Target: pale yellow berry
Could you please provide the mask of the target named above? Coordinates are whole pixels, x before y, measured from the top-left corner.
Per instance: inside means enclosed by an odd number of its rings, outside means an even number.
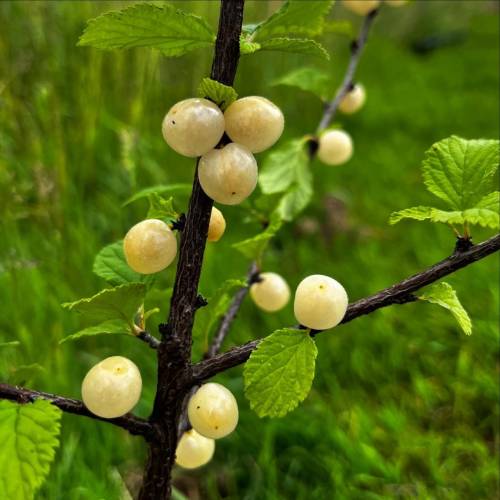
[[[178,443],[176,451],[176,464],[186,469],[192,469],[200,467],[204,465],[210,461],[214,453],[215,447],[215,443],[213,439],[207,438],[199,434],[193,428],[191,430],[184,432]]]
[[[285,307],[289,300],[290,296],[290,290],[286,281],[278,274],[271,272],[265,272],[259,274],[260,281],[251,285],[250,294],[255,304],[260,308],[266,311],[271,312],[277,311]]]
[[[366,98],[366,93],[363,85],[357,83],[352,90],[347,93],[339,103],[339,109],[342,113],[347,114],[352,114],[358,111],[364,105]]]
[[[142,382],[139,370],[135,364],[127,358],[119,356],[112,356],[103,360],[90,369],[83,381],[81,391],[84,404],[93,414],[103,418],[114,418],[122,416],[131,411],[137,403],[140,397],[142,388]]]
[[[222,212],[215,207],[213,207],[211,213],[210,221],[209,224],[207,240],[210,242],[215,242],[219,240],[223,235],[225,231],[226,227],[226,222]]]
[[[146,219],[133,226],[126,235],[124,241],[124,252],[128,265],[135,271],[142,274],[150,274],[158,272],[166,268],[175,258],[177,251],[177,241],[174,233],[165,222],[157,219]]]
[[[324,163],[328,165],[339,165],[348,161],[351,157],[353,153],[353,146],[351,136],[342,130],[331,130],[322,134],[319,140],[319,147],[317,153],[319,159]]]
[[[397,7],[405,5],[408,1],[409,0],[385,0],[385,3],[392,7]]]
[[[311,275],[303,280],[298,286],[295,293],[294,308],[295,316],[298,322],[302,325],[315,330],[322,330],[329,329],[337,325],[343,318],[346,312],[348,304],[348,297],[346,292],[342,285],[331,277],[320,275]]]
[[[237,402],[232,393],[225,387],[217,383],[208,383],[201,386],[191,398],[188,404],[188,415],[190,423],[195,430],[200,434],[208,438],[217,439],[228,435],[235,429],[238,421],[238,407]]]
[[[226,131],[229,137],[235,142],[241,144],[246,147],[252,152],[256,153],[261,152],[269,148],[279,139],[283,132],[284,126],[284,116],[280,109],[274,104],[266,98],[257,96],[249,96],[237,100],[228,107],[224,114]]]
[[[180,154],[189,157],[195,157],[200,156],[208,152],[218,144],[224,133],[224,115],[217,105],[207,99],[197,98],[191,98],[179,102],[170,109],[163,120],[162,127],[163,137],[170,147]]]
[[[251,152],[241,144],[231,143],[220,149],[215,149],[202,156],[199,163],[198,174],[201,186],[206,194],[218,203],[228,205],[239,204],[249,196],[256,187],[258,174],[257,163]]]
[[[343,0],[344,7],[359,15],[365,15],[379,7],[380,0]]]

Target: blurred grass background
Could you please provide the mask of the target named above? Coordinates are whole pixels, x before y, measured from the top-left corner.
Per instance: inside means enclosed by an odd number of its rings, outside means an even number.
[[[98,338],[60,346],[59,340],[79,326],[77,318],[62,310],[59,303],[94,294],[105,284],[91,272],[93,257],[101,247],[122,237],[129,227],[146,215],[144,202],[122,207],[122,203],[140,188],[160,183],[191,182],[194,163],[175,154],[164,143],[159,129],[164,113],[175,101],[194,95],[199,81],[210,72],[211,52],[202,50],[179,59],[167,59],[147,50],[107,53],[75,46],[87,19],[127,2],[2,1],[0,13],[0,341],[20,340],[20,347],[1,350],[0,379],[78,397],[81,380],[91,365],[107,355],[120,354],[132,358],[142,370],[145,389],[137,413],[147,417],[155,391],[155,354],[132,338]],[[383,498],[498,499],[499,413],[498,258],[491,257],[448,278],[474,321],[474,334],[467,338],[444,310],[428,304],[394,306],[317,337],[319,352],[316,381],[306,402],[282,420],[258,420],[244,399],[240,367],[219,378],[236,394],[242,418],[236,433],[218,443],[214,460],[198,472],[175,471],[177,487],[191,498],[270,499],[378,499]],[[456,133],[467,138],[498,138],[499,38],[497,1],[416,1],[401,9],[383,8],[360,65],[359,78],[367,87],[368,101],[361,113],[340,120],[355,140],[355,156],[347,165],[336,168],[313,164],[317,192],[313,203],[296,223],[286,226],[265,258],[265,269],[282,273],[293,289],[306,274],[330,274],[344,283],[352,300],[368,295],[447,256],[455,245],[449,228],[412,221],[391,227],[386,223],[392,210],[434,202],[422,185],[420,166],[424,151],[435,141]],[[39,499],[126,499],[125,486],[136,492],[146,450],[142,442],[111,426],[64,415],[61,447]],[[306,65],[321,67],[332,75],[332,93],[343,75],[348,55],[348,37],[330,34],[323,41],[332,54],[330,63],[274,53],[242,57],[236,87],[240,95],[258,94],[269,97],[283,109],[287,120],[285,136],[294,137],[315,131],[321,114],[321,103],[311,95],[284,87],[270,87],[270,82],[291,69]],[[228,230],[222,241],[208,247],[200,290],[208,296],[224,278],[242,276],[248,265],[230,244],[258,232],[258,225],[246,224],[243,208],[225,207]],[[294,321],[291,306],[276,315],[263,314],[247,301],[234,327],[229,345],[265,335]],[[218,1],[177,1],[178,6],[203,15],[216,27]],[[275,9],[280,2],[247,1],[245,22],[259,21]],[[351,20],[356,31],[360,20],[336,4],[330,18]],[[162,308],[158,321],[168,313],[168,303],[157,293],[149,302]],[[474,230],[475,242],[490,236],[490,231]],[[196,339],[195,357],[203,350],[204,339]],[[166,289],[174,278],[171,270],[162,279]],[[186,207],[186,199],[179,198],[176,205]]]

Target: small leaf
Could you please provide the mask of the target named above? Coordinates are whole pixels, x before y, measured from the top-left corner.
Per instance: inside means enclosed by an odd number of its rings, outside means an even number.
[[[283,221],[291,221],[308,205],[313,195],[313,182],[311,173],[307,165],[299,169],[298,180],[294,185],[283,197],[278,204],[277,212]]]
[[[242,35],[240,38],[240,55],[248,55],[254,53],[259,50],[260,50],[261,46],[259,43],[253,42]]]
[[[81,46],[90,46],[102,49],[126,49],[136,47],[145,47],[157,49],[165,56],[179,56],[197,48],[211,47],[215,41],[215,34],[205,20],[192,14],[179,10],[168,4],[158,5],[140,3],[120,10],[112,11],[90,20],[78,43]]]
[[[282,222],[278,214],[274,214],[268,226],[264,231],[253,237],[231,245],[245,256],[251,260],[260,260],[263,253],[267,247],[270,241],[280,229],[282,225]]]
[[[266,20],[253,27],[252,33],[255,33],[255,38],[259,41],[265,38],[273,36],[282,36],[292,34],[298,35],[315,36],[322,33],[325,18],[328,14],[333,4],[333,0],[311,0],[307,1],[297,0],[286,0],[279,10],[274,13]]]
[[[0,455],[0,499],[32,500],[36,492],[46,479],[55,456],[55,451],[59,444],[61,411],[47,401],[38,400],[33,403],[28,403],[20,405],[9,401],[0,401],[0,441],[2,445],[2,451]]]
[[[101,323],[110,320],[122,320],[133,328],[133,320],[137,311],[143,302],[146,291],[145,285],[140,283],[131,283],[104,290],[89,298],[84,298],[74,302],[62,304],[64,308],[80,313],[91,323]]]
[[[109,320],[103,322],[98,325],[88,327],[80,330],[75,333],[68,336],[59,341],[59,345],[69,341],[78,340],[85,337],[104,335],[127,335],[134,334],[130,326],[126,321],[120,320]]]
[[[179,215],[174,208],[173,202],[173,198],[171,197],[167,199],[163,197],[157,193],[153,193],[148,196],[149,204],[149,209],[147,215],[147,219],[156,219],[165,220],[169,222],[176,221],[179,217]]]
[[[125,206],[138,200],[149,197],[152,194],[169,194],[190,195],[192,187],[190,184],[180,183],[175,184],[165,185],[158,185],[149,187],[141,190],[129,198],[124,202],[122,206]]]
[[[0,348],[11,347],[16,347],[20,346],[20,342],[18,341],[9,341],[7,342],[1,342],[0,344]]]
[[[452,210],[465,210],[476,207],[477,203],[490,192],[494,174],[498,168],[499,158],[499,140],[466,140],[456,136],[452,136],[434,144],[426,154],[423,164],[423,171],[424,181],[429,191],[447,203]]]
[[[329,20],[324,23],[323,30],[324,33],[331,33],[346,36],[350,38],[354,38],[355,32],[352,23],[348,20],[342,20],[336,19],[334,20]]]
[[[143,316],[143,321],[145,322],[152,316],[159,313],[160,312],[160,308],[156,307],[145,312]]]
[[[200,97],[209,99],[219,106],[223,111],[239,97],[233,87],[225,85],[209,78],[204,78],[198,88],[198,96]]]
[[[431,286],[422,294],[417,297],[420,299],[438,305],[449,310],[455,318],[464,332],[469,336],[472,332],[472,324],[468,314],[460,302],[455,291],[452,286],[445,282],[441,282]]]
[[[271,38],[260,42],[260,50],[265,51],[275,51],[286,52],[319,57],[329,60],[330,56],[324,47],[316,41],[309,39],[283,38]]]
[[[94,273],[104,279],[112,285],[119,285],[131,283],[144,283],[149,287],[154,280],[154,275],[144,275],[134,272],[128,265],[126,261],[123,249],[123,240],[118,241],[106,246],[98,253],[94,261],[93,268]]]
[[[331,85],[330,78],[326,73],[318,69],[309,67],[303,67],[292,71],[281,77],[273,81],[270,85],[284,85],[298,88],[304,91],[313,93],[321,99],[326,100]]]
[[[264,339],[252,353],[244,368],[245,395],[250,402],[250,406],[260,416],[281,417],[297,407],[306,397],[310,390],[314,377],[317,348],[308,331],[289,329],[284,329],[276,331]]]

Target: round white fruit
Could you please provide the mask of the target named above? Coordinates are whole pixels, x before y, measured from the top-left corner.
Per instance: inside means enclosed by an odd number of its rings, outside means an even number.
[[[236,399],[228,389],[217,383],[208,383],[201,386],[191,398],[188,404],[188,415],[190,423],[195,430],[200,434],[208,438],[217,439],[228,435],[235,429],[238,421],[238,407]]]
[[[250,290],[250,294],[255,304],[260,308],[266,311],[271,312],[277,311],[285,307],[289,300],[290,296],[290,290],[286,281],[278,274],[271,272],[265,272],[259,274],[260,281],[251,285]]]
[[[235,143],[231,143],[220,149],[215,149],[200,158],[198,170],[198,175],[201,186],[206,194],[218,203],[228,205],[239,204],[249,196],[256,187],[258,174],[257,163],[251,152],[244,146]]]
[[[223,235],[225,231],[226,227],[226,222],[222,212],[215,207],[213,207],[211,213],[210,221],[209,224],[207,240],[210,242],[215,242],[219,240]]]
[[[356,84],[353,89],[348,92],[339,103],[339,109],[342,113],[347,114],[352,114],[356,112],[361,109],[365,102],[366,98],[366,94],[364,86],[360,84]]]
[[[139,370],[135,364],[127,358],[119,356],[112,356],[103,360],[90,369],[83,381],[81,391],[84,404],[93,414],[103,418],[114,418],[122,416],[131,411],[137,403],[140,397],[142,388],[142,380]]]
[[[213,439],[207,438],[199,434],[193,428],[191,430],[184,432],[178,443],[176,451],[176,464],[186,469],[192,469],[200,467],[204,465],[210,461],[214,453],[215,447],[215,443]]]
[[[380,6],[380,0],[343,0],[344,7],[353,12],[359,15],[366,15]]]
[[[158,272],[166,268],[175,258],[177,251],[177,241],[175,235],[168,225],[162,221],[157,219],[146,219],[133,226],[128,232],[125,237],[123,245],[125,257],[129,266],[135,271],[142,274],[150,274]]]
[[[342,285],[331,277],[320,275],[311,275],[304,279],[298,286],[295,293],[294,308],[295,317],[300,324],[314,330],[323,330],[332,328],[341,322],[346,312],[348,304],[348,297],[346,292]]]
[[[317,153],[319,159],[324,163],[328,165],[339,165],[348,161],[351,157],[353,153],[353,144],[350,135],[343,131],[339,130],[331,130],[322,134],[319,140],[319,147]]]
[[[256,153],[261,152],[271,147],[279,139],[283,132],[284,128],[284,116],[280,109],[274,104],[266,98],[257,96],[249,96],[237,100],[228,107],[224,114],[226,131],[227,135],[235,142],[241,144],[246,147],[252,152]]]
[[[163,137],[170,147],[180,154],[189,157],[195,157],[203,155],[215,147],[223,136],[225,124],[223,114],[216,104],[206,99],[198,98],[191,98],[179,102],[170,109],[163,120],[162,127]]]

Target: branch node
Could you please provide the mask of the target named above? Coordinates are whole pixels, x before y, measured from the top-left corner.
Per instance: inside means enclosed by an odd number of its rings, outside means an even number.
[[[196,298],[195,307],[196,310],[206,306],[208,305],[208,301],[203,295],[199,294],[198,294]]]
[[[177,220],[172,222],[172,229],[174,230],[183,231],[186,221],[186,215],[183,213],[182,213]]]
[[[472,240],[470,237],[466,237],[458,236],[456,240],[455,248],[454,251],[454,255],[462,253],[472,248],[473,244]]]

